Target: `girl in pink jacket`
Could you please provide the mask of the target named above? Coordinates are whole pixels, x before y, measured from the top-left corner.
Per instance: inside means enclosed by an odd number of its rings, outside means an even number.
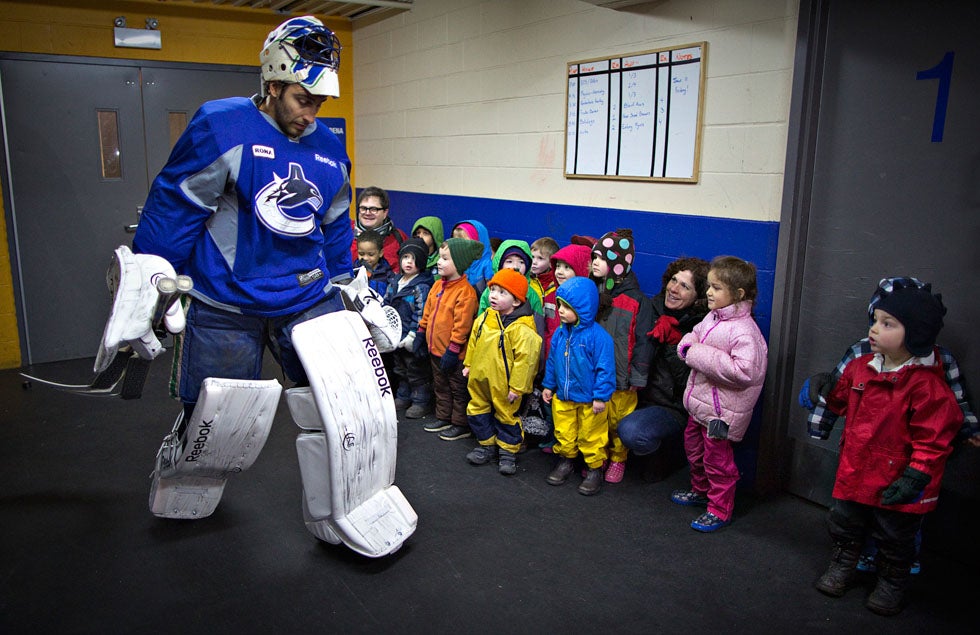
[[[677,504],[689,506],[706,506],[708,510],[692,522],[691,527],[700,532],[712,532],[731,523],[738,472],[731,443],[742,440],[751,419],[753,409],[761,392],[767,368],[767,345],[752,315],[752,309],[757,293],[756,270],[753,264],[732,256],[719,256],[712,261],[708,275],[707,301],[710,312],[693,330],[682,338],[677,349],[678,354],[691,369],[684,395],[684,406],[690,416],[684,434],[684,444],[690,466],[691,490],[675,490],[670,498]]]

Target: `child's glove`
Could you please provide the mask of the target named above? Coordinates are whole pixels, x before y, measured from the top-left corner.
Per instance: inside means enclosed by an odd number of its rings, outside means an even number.
[[[459,366],[459,349],[454,350],[455,344],[450,344],[440,360],[440,371],[446,374],[452,373]]]
[[[707,431],[709,439],[728,439],[729,424],[719,419],[713,419],[708,422]]]
[[[677,318],[665,314],[660,316],[655,323],[651,331],[647,335],[665,344],[674,345],[678,344],[681,340],[683,336],[679,328],[679,323]]]
[[[414,352],[414,344],[416,337],[416,331],[409,331],[408,333],[398,345],[398,348],[404,349],[408,351]]]
[[[831,373],[818,373],[805,380],[798,396],[798,402],[801,407],[811,411],[822,402],[826,404],[826,398],[830,393],[833,387],[832,378]]]
[[[427,344],[424,330],[419,330],[411,348],[414,355],[419,358],[423,358],[428,355]]]
[[[922,495],[923,491],[931,480],[931,476],[920,471],[908,465],[900,476],[882,492],[881,505],[894,505],[911,503],[917,501]]]

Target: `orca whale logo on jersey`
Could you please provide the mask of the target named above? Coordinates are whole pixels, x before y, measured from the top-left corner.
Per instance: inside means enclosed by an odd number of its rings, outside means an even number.
[[[323,205],[323,198],[316,186],[305,178],[302,166],[296,163],[289,163],[289,176],[281,178],[273,172],[274,180],[259,191],[255,198],[256,212],[261,222],[273,232],[288,236],[305,236],[313,232],[316,227],[313,213]],[[311,209],[310,213],[301,213]]]

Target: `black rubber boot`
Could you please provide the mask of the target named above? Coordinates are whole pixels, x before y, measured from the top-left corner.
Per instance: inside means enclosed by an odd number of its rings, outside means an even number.
[[[549,484],[554,485],[561,485],[565,483],[568,477],[574,468],[574,460],[570,458],[560,457],[558,462],[555,467],[546,479]]]
[[[877,585],[866,601],[866,608],[879,615],[890,616],[900,613],[904,609],[906,591],[910,580],[910,573],[909,566],[896,566],[893,562],[886,561],[879,557],[876,565],[878,576]]]
[[[815,588],[826,595],[833,597],[842,597],[846,592],[856,576],[856,569],[862,546],[860,542],[849,542],[847,543],[838,543],[834,545],[832,560],[828,568],[815,584]]]

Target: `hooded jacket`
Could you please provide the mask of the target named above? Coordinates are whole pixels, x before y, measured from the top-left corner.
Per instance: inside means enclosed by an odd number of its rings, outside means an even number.
[[[578,277],[589,277],[592,251],[590,247],[579,244],[570,244],[558,250],[550,259],[553,271],[555,269],[558,261],[566,262],[573,270]]]
[[[750,422],[753,409],[762,390],[767,368],[767,345],[751,313],[752,302],[743,301],[712,311],[689,333],[682,338],[677,349],[679,355],[691,369],[685,392],[684,407],[693,419],[705,427],[712,419],[720,419],[729,425],[728,440],[735,442],[742,440]]]
[[[439,247],[445,239],[444,232],[444,227],[441,219],[435,216],[425,216],[417,220],[412,227],[412,235],[414,236],[417,229],[421,227],[425,229],[432,235],[434,248],[432,252],[428,257],[426,264],[426,268],[430,270],[434,277],[436,274],[435,269],[439,256]]]
[[[465,366],[469,368],[469,379],[487,379],[492,390],[506,395],[509,390],[522,395],[533,391],[533,380],[538,368],[538,362],[541,349],[541,339],[535,329],[532,313],[528,304],[524,303],[516,308],[510,315],[504,316],[492,308],[486,309],[474,322],[464,361]]]
[[[509,239],[502,242],[494,253],[491,261],[494,273],[501,269],[502,261],[502,255],[508,250],[515,247],[519,249],[526,254],[529,261],[531,260],[531,254],[530,249],[526,241]],[[542,299],[539,293],[531,287],[531,279],[529,270],[524,274],[529,284],[527,295],[527,303],[536,316],[543,316],[543,308]],[[481,313],[489,307],[489,288],[486,288],[481,295],[480,302],[480,311]],[[492,275],[487,280],[488,285]]]
[[[556,293],[558,300],[566,302],[578,315],[578,320],[574,325],[562,324],[554,333],[546,365],[543,386],[563,401],[582,403],[597,401],[609,401],[615,389],[615,356],[613,340],[605,330],[594,321],[599,302],[597,286],[587,277],[577,277],[567,281],[559,287]]]
[[[923,514],[936,507],[946,462],[963,419],[963,413],[944,378],[943,365],[934,353],[924,358],[914,358],[912,362],[892,371],[881,371],[875,354],[864,355],[850,362],[827,399],[828,408],[846,418],[840,444],[840,459],[833,492],[835,498],[896,511]],[[880,503],[883,490],[898,478],[908,465],[932,477],[918,501],[906,504],[885,506]]]
[[[495,271],[493,267],[492,260],[493,255],[489,233],[486,227],[481,222],[474,220],[464,220],[459,223],[469,223],[477,230],[479,242],[485,247],[479,259],[475,260],[464,273],[479,296],[487,286],[488,281],[492,278]]]

